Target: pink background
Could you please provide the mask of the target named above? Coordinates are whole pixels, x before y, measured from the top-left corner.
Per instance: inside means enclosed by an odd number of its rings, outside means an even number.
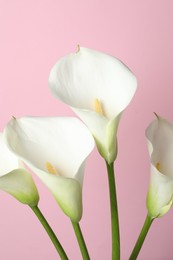
[[[119,147],[119,153],[115,168],[117,183],[121,232],[122,260],[127,260],[134,245],[146,215],[145,201],[150,171],[150,166],[145,137],[145,129],[154,117],[154,111],[173,122],[173,96],[172,92],[173,80],[173,31],[172,27],[173,19],[173,0],[86,0],[78,0],[74,1],[66,0],[0,0],[0,127],[1,131],[12,115],[19,117],[24,115],[51,116],[74,115],[71,110],[52,96],[47,83],[49,71],[58,58],[70,52],[75,51],[78,43],[83,46],[106,52],[119,58],[129,66],[138,78],[138,89],[134,98],[130,105],[126,110],[121,121],[118,133]],[[58,259],[57,254],[46,233],[28,207],[21,204],[7,194],[0,192],[0,259],[5,260],[17,259],[28,260],[53,260]],[[92,260],[111,260],[111,245],[109,203],[106,172],[104,163],[95,150],[89,159],[86,170],[83,194],[84,213],[81,225]],[[73,232],[70,221],[61,211],[52,196],[38,179],[34,176],[40,192],[41,199],[39,205],[64,246],[71,260],[80,260],[81,256]],[[154,222],[138,259],[145,260],[173,260],[173,214],[171,210],[166,216]]]

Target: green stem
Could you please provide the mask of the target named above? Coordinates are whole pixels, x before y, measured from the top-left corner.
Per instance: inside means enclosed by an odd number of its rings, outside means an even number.
[[[81,231],[79,223],[76,223],[72,221],[73,228],[78,242],[82,256],[83,256],[83,260],[90,260],[89,254],[85,243],[84,238]]]
[[[142,229],[137,241],[130,257],[129,260],[133,260],[137,259],[137,257],[139,253],[145,239],[151,225],[154,219],[155,218],[153,218],[148,215],[147,216]]]
[[[106,161],[107,170],[108,174],[109,188],[110,200],[111,218],[112,236],[112,260],[120,260],[120,239],[119,228],[118,209],[116,193],[116,189],[114,173],[114,165],[113,163],[109,164]]]
[[[38,207],[39,206],[30,206],[30,207],[38,218],[41,223],[45,229],[52,242],[54,245],[62,260],[68,260],[68,258],[63,248],[57,238],[54,232],[53,231],[45,218]]]

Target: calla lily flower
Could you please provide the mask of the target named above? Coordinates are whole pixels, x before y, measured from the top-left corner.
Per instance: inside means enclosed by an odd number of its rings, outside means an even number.
[[[137,85],[136,79],[132,72],[119,60],[113,57],[100,52],[85,48],[80,47],[76,53],[72,53],[60,59],[52,68],[49,77],[49,85],[52,92],[56,97],[71,107],[89,128],[95,139],[99,153],[106,159],[109,164],[115,160],[117,153],[117,147],[116,138],[117,130],[120,118],[123,111],[127,106],[131,100],[135,92]]]
[[[157,119],[152,122],[146,130],[146,136],[148,141],[148,145],[151,163],[151,174],[149,187],[147,197],[147,206],[149,215],[154,218],[162,216],[168,212],[171,207],[173,203],[173,125],[166,120],[158,116],[157,115]]]
[[[27,204],[30,206],[35,206],[38,204],[39,198],[38,192],[33,180],[31,174],[23,168],[22,164],[16,156],[11,152],[9,150],[5,144],[2,133],[0,133],[0,190],[2,190],[8,193],[14,197],[19,201],[22,203]]]
[[[24,117],[19,119],[13,119],[9,122],[4,131],[4,135],[9,148],[18,156],[34,171],[53,194],[64,213],[71,218],[72,221],[77,222],[81,219],[82,213],[82,187],[85,163],[86,159],[91,152],[94,146],[94,140],[85,125],[76,118],[59,118],[43,117],[45,118],[37,117]]]

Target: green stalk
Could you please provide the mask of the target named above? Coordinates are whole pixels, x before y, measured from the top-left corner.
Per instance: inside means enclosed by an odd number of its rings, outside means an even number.
[[[54,232],[53,231],[45,218],[38,207],[39,206],[30,206],[30,207],[33,211],[43,226],[51,240],[60,256],[62,260],[68,260],[68,258],[63,248],[57,238]]]
[[[83,256],[83,260],[90,260],[89,254],[85,243],[84,238],[81,231],[79,223],[76,223],[72,221],[73,228],[78,242],[82,256]]]
[[[137,259],[137,257],[140,251],[145,239],[147,234],[154,219],[155,218],[153,218],[148,215],[147,216],[142,229],[137,241],[130,257],[129,260],[133,260]]]
[[[106,162],[108,176],[109,186],[110,201],[111,217],[112,236],[112,260],[120,260],[120,239],[119,228],[118,209],[116,193],[116,189],[114,173],[114,165],[113,163],[109,164]]]

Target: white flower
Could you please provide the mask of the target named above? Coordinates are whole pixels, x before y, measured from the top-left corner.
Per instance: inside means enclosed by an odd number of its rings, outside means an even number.
[[[62,58],[55,64],[50,73],[49,80],[49,85],[53,94],[59,99],[71,107],[84,122],[86,124],[96,140],[97,147],[100,153],[106,160],[109,164],[115,160],[117,153],[116,135],[120,118],[123,111],[127,106],[131,100],[135,92],[137,84],[136,79],[132,72],[119,60],[109,55],[89,49],[80,47],[78,52],[70,54]]]
[[[82,186],[84,170],[84,167],[86,159],[91,152],[94,146],[94,140],[85,125],[76,118],[36,117],[24,117],[19,119],[12,119],[5,129],[4,134],[9,147],[15,153],[36,173],[53,194],[64,213],[70,217],[74,221],[78,222],[82,215]]]
[[[173,202],[173,125],[164,119],[157,116],[157,119],[152,122],[146,130],[146,135],[148,142],[149,151],[151,162],[151,174],[149,187],[147,197],[147,206],[149,214],[154,218],[156,217],[160,217],[167,213],[171,207]]]
[[[0,190],[2,190],[10,194],[22,203],[27,204],[31,206],[35,206],[38,204],[39,198],[38,192],[30,173],[25,170],[22,166],[22,162],[19,162],[18,158],[12,153],[9,150],[4,143],[2,133],[0,133]]]

